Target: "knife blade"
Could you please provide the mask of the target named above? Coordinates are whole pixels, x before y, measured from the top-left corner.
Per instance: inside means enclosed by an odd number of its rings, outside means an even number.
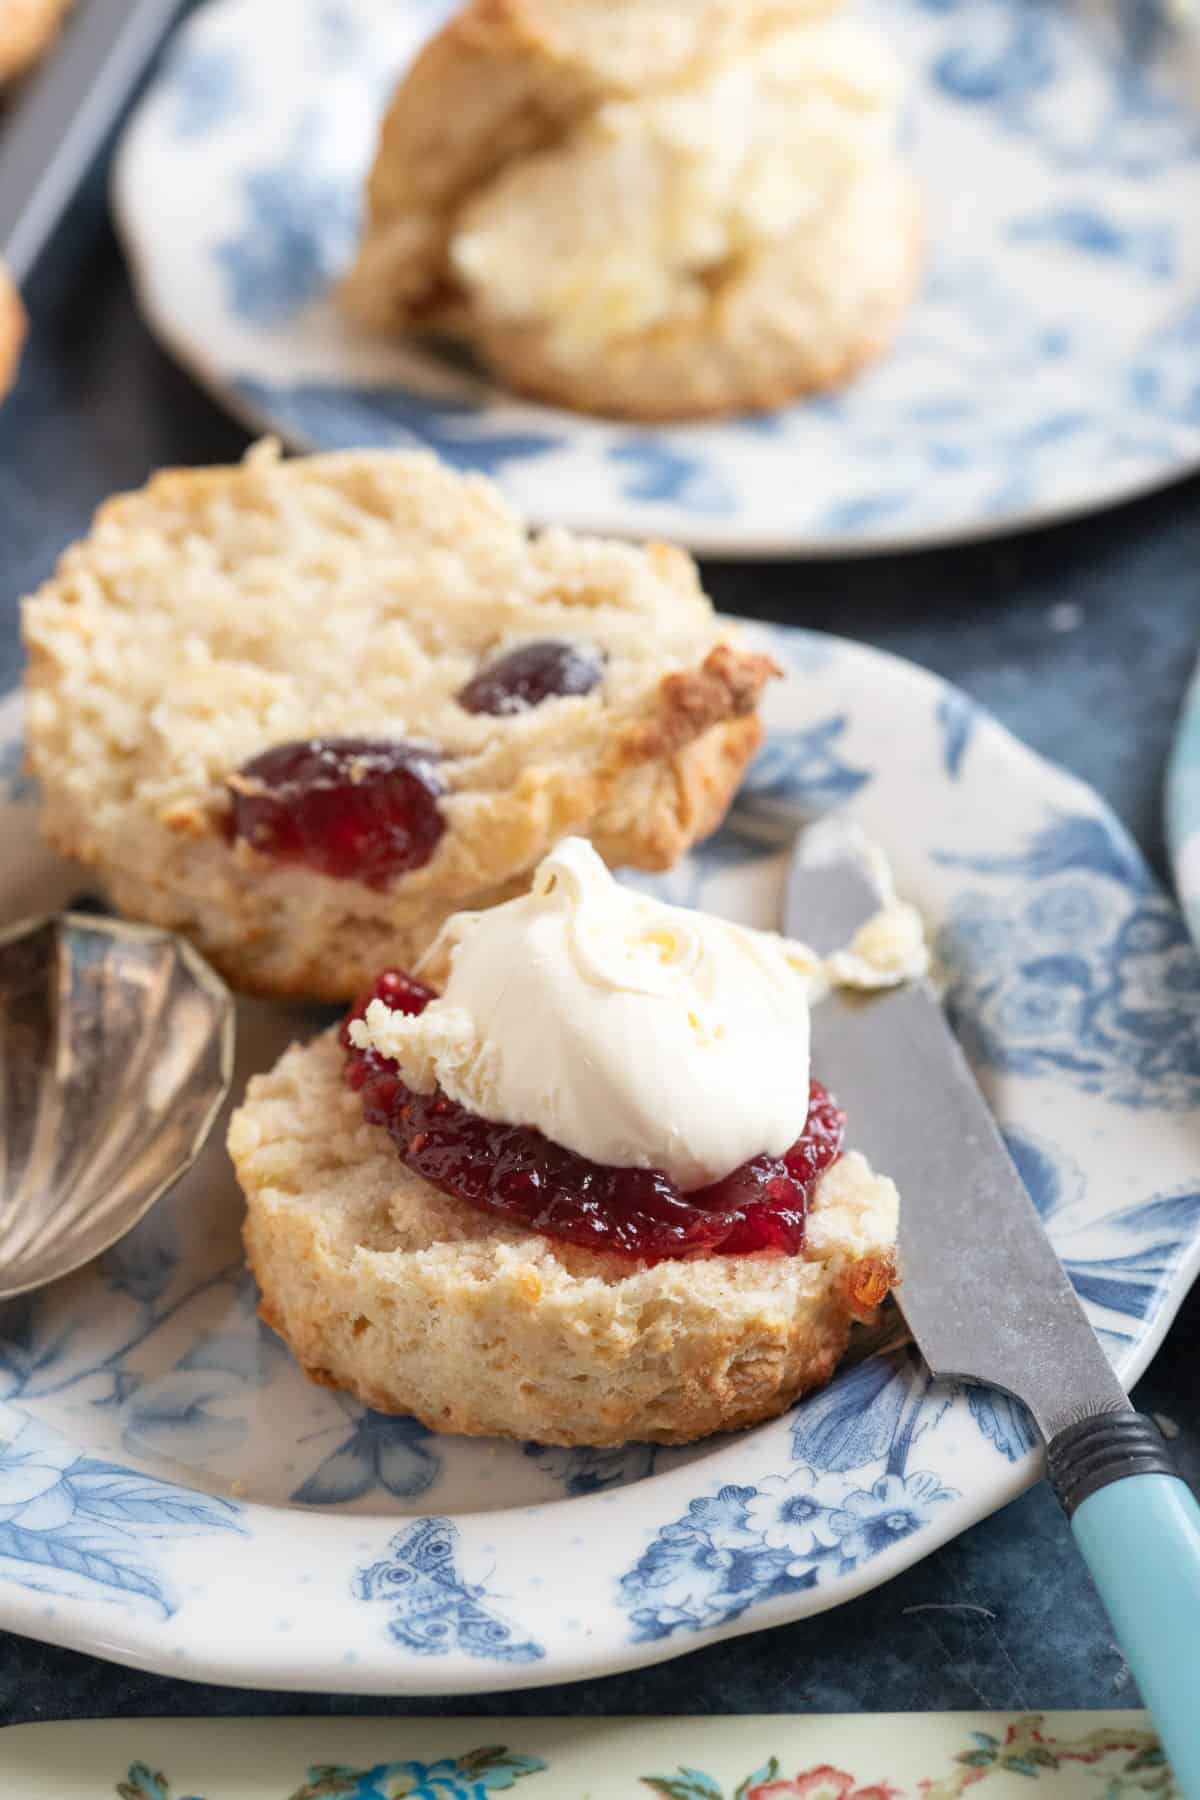
[[[852,1112],[855,1147],[895,1181],[902,1198],[898,1259],[901,1310],[932,1372],[998,1386],[1025,1402],[1046,1440],[1085,1417],[1131,1409],[1039,1219],[969,1066],[927,981],[865,994],[837,988],[813,1010],[813,1062],[821,1080]],[[843,944],[881,905],[881,893],[859,859],[810,864],[798,853],[790,875],[785,929],[825,956]],[[988,1304],[997,1291],[997,1272],[1003,1273],[1002,1303]]]
[[[130,91],[178,10],[182,0],[86,0],[41,65],[24,79],[5,120],[0,171],[0,258],[16,283],[23,283]]]
[[[813,1071],[849,1109],[851,1143],[900,1190],[897,1301],[933,1374],[999,1387],[1026,1405],[1047,1444],[1048,1473],[1158,1726],[1183,1795],[1200,1800],[1200,1506],[1176,1473],[1156,1425],[1133,1410],[1088,1321],[931,986],[918,981],[865,994],[836,988],[813,1009]],[[800,839],[788,876],[785,931],[827,957],[877,911],[883,897],[861,855],[830,851],[831,838]]]

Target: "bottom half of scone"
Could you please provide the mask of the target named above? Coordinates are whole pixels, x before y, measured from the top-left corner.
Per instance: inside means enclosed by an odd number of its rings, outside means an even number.
[[[515,1226],[437,1190],[403,1165],[384,1129],[365,1123],[358,1097],[345,1087],[336,1033],[289,1050],[270,1073],[254,1078],[230,1126],[229,1146],[246,1199],[245,1245],[261,1293],[261,1312],[314,1379],[349,1390],[378,1410],[413,1415],[434,1430],[570,1445],[609,1446],[631,1441],[680,1443],[766,1420],[830,1377],[846,1346],[852,1322],[869,1317],[891,1283],[898,1208],[896,1189],[852,1151],[823,1174],[813,1195],[803,1255],[706,1256],[648,1264],[582,1249]]]

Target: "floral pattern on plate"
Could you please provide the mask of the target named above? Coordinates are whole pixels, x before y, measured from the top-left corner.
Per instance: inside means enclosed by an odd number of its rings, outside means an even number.
[[[682,1449],[564,1450],[446,1438],[311,1385],[256,1315],[238,1244],[241,1204],[217,1133],[194,1170],[125,1242],[90,1270],[0,1311],[0,1622],[11,1628],[200,1677],[327,1691],[466,1692],[628,1668],[732,1632],[794,1619],[882,1581],[1026,1487],[1040,1472],[1035,1437],[1022,1409],[1000,1394],[933,1381],[890,1317],[860,1340],[828,1388],[759,1430]],[[775,629],[760,638],[791,674],[767,702],[767,740],[726,829],[671,873],[641,879],[663,895],[762,925],[778,923],[789,840],[801,819],[837,806],[883,842],[937,940],[952,1009],[1027,1184],[1109,1354],[1127,1381],[1145,1366],[1200,1263],[1200,1185],[1194,1143],[1196,957],[1133,847],[1092,794],[1024,750],[963,697],[913,667],[838,640]],[[0,919],[77,900],[82,877],[37,842],[34,795],[18,772],[16,703],[0,706],[1,825],[11,851],[0,873]],[[237,1083],[329,1014],[243,1006]],[[145,1519],[93,1518],[104,1482],[148,1509]],[[103,1535],[108,1560],[71,1568],[81,1535]]]
[[[912,95],[905,141],[927,195],[930,252],[923,286],[892,352],[851,386],[763,417],[654,428],[576,416],[518,399],[490,385],[463,358],[362,336],[342,320],[330,290],[353,251],[362,182],[392,82],[454,0],[294,0],[287,34],[278,33],[275,0],[218,0],[189,21],[124,143],[116,179],[117,209],[149,318],[169,345],[235,412],[297,444],[325,447],[424,444],[457,466],[496,474],[535,520],[641,535],[662,533],[716,553],[841,552],[975,535],[1102,505],[1164,481],[1200,460],[1200,114],[1195,99],[1200,46],[1163,28],[1166,8],[1108,0],[1087,6],[1010,0],[861,0],[907,63]]]

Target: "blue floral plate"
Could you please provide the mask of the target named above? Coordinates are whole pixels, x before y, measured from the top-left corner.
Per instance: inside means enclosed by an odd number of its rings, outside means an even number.
[[[935,1383],[904,1341],[865,1342],[828,1388],[761,1429],[682,1450],[567,1451],[439,1437],[308,1384],[276,1338],[258,1322],[239,1250],[240,1200],[218,1133],[194,1169],[128,1240],[90,1269],[0,1312],[0,1626],[151,1667],[215,1681],[299,1689],[446,1693],[548,1682],[626,1668],[835,1605],[886,1579],[1011,1498],[1041,1473],[1026,1416],[1000,1394]],[[838,806],[886,846],[902,887],[924,910],[945,974],[948,1005],[1050,1232],[1123,1379],[1146,1366],[1200,1263],[1200,957],[1127,836],[1091,792],[1029,753],[955,691],[907,664],[838,640],[781,630],[760,635],[791,676],[769,700],[768,737],[726,829],[654,888],[758,925],[778,923],[787,843],[799,819]],[[85,879],[38,842],[34,795],[20,772],[18,703],[2,705],[0,922],[79,898]],[[244,1003],[236,1087],[316,1021],[301,1011]],[[847,1094],[852,1128],[872,1096]]]
[[[353,329],[329,294],[355,243],[359,194],[380,111],[396,76],[452,0],[290,0],[283,31],[278,0],[215,0],[188,23],[124,141],[115,178],[116,208],[147,318],[183,362],[240,417],[301,447],[427,444],[455,464],[496,474],[531,519],[630,535],[667,534],[703,552],[752,556],[873,550],[990,534],[1109,504],[1173,478],[1200,460],[1200,38],[1173,38],[1157,0],[861,0],[910,69],[909,147],[928,197],[929,259],[923,289],[893,353],[848,389],[763,418],[663,429],[594,420],[518,400],[425,347],[388,344]]]

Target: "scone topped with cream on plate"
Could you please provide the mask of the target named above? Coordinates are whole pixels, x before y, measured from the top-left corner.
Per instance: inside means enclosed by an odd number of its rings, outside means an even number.
[[[486,912],[453,917],[414,974],[386,971],[342,1023],[251,1081],[228,1143],[248,1205],[244,1236],[264,1315],[315,1378],[352,1390],[376,1409],[414,1414],[433,1429],[568,1444],[681,1442],[766,1419],[832,1375],[854,1320],[870,1318],[891,1284],[899,1202],[893,1185],[842,1144],[847,1118],[809,1070],[809,1004],[835,974],[799,945],[621,888],[586,841],[569,839],[543,859],[530,893]],[[923,938],[912,910],[892,902],[880,928],[858,938],[847,967],[856,980],[893,982],[924,967]]]
[[[585,833],[609,862],[663,869],[720,821],[760,735],[755,705],[774,665],[740,645],[736,630],[716,618],[687,555],[663,544],[640,548],[552,531],[533,536],[489,481],[457,474],[425,454],[349,453],[282,461],[266,446],[239,467],[161,473],[143,491],[112,500],[26,609],[29,757],[44,790],[44,828],[57,847],[93,866],[122,912],[187,933],[237,985],[266,993],[349,1000],[384,962],[413,963],[449,914],[522,892],[542,855],[567,831]]]
[[[468,339],[506,384],[572,408],[645,419],[670,419],[776,406],[797,394],[843,381],[890,342],[914,286],[920,255],[920,212],[912,179],[896,150],[902,82],[882,42],[838,13],[837,0],[470,0],[419,56],[392,99],[370,180],[364,241],[343,290],[350,309],[376,328],[451,331]]]

